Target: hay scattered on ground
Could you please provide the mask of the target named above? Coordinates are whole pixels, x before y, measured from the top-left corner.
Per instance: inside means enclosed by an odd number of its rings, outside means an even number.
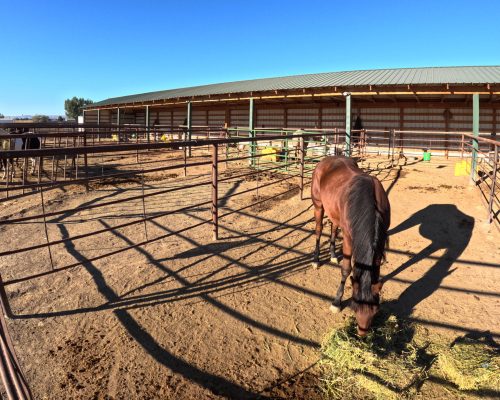
[[[448,346],[439,351],[438,360],[438,366],[444,375],[454,383],[462,390],[476,390],[487,389],[500,390],[500,352],[485,342],[466,337],[458,338],[451,346]]]
[[[427,344],[414,341],[414,327],[409,323],[399,320],[393,315],[381,313],[375,320],[370,333],[364,338],[359,338],[356,334],[356,322],[352,316],[344,328],[334,330],[326,340],[323,346],[323,357],[322,364],[326,367],[327,375],[324,381],[324,387],[328,396],[335,399],[360,398],[393,399],[404,397],[409,397],[416,392],[416,388],[425,380],[427,371],[433,361],[433,357],[426,353]]]
[[[370,333],[364,338],[357,337],[356,320],[352,316],[344,327],[334,329],[324,342],[322,363],[325,373],[322,385],[328,397],[334,399],[397,399],[414,398],[420,391],[425,381],[429,378],[429,384],[441,386],[453,398],[475,395],[480,397],[484,395],[489,396],[500,391],[500,350],[492,339],[483,338],[460,337],[451,344],[439,336],[432,335],[432,344],[428,340],[428,331],[394,315],[381,312],[375,319]]]

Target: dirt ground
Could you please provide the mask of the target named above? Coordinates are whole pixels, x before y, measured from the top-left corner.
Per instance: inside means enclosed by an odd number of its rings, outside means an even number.
[[[283,177],[262,174],[259,179],[230,179],[219,184],[221,215],[219,241],[212,241],[209,174],[202,166],[183,177],[180,173],[160,174],[146,178],[144,190],[148,194],[189,184],[193,187],[146,198],[145,206],[147,217],[193,204],[193,208],[145,222],[51,247],[56,272],[52,274],[47,247],[0,258],[0,271],[4,281],[18,280],[5,286],[15,317],[7,321],[24,371],[36,399],[122,399],[321,398],[318,363],[322,339],[352,313],[348,308],[335,315],[328,310],[341,277],[337,266],[329,265],[327,251],[328,224],[324,232],[323,265],[317,271],[310,267],[314,242],[311,200],[301,200],[294,180],[287,180],[273,186],[264,185]],[[462,177],[454,177],[451,162],[409,160],[391,169],[382,169],[387,163],[365,163],[382,181],[389,193],[392,209],[390,248],[382,273],[389,279],[383,290],[383,305],[427,328],[431,334],[453,338],[465,334],[488,335],[498,341],[500,334],[499,288],[500,284],[499,230],[486,223],[486,210],[478,192]],[[47,218],[50,241],[99,230],[142,218],[143,207],[141,199],[83,211],[74,210],[77,206],[90,205],[142,194],[138,181],[111,185],[94,185],[88,194],[81,186],[45,192],[46,211],[67,210],[63,215]],[[42,221],[0,226],[1,252],[46,241]],[[2,202],[0,217],[11,218],[40,213],[39,193]],[[457,398],[448,386],[428,383],[421,390],[435,398]],[[227,199],[225,195],[239,193],[259,185],[261,189]],[[240,174],[232,169],[222,177]],[[344,299],[350,298],[349,284]],[[250,204],[270,197],[259,205]]]

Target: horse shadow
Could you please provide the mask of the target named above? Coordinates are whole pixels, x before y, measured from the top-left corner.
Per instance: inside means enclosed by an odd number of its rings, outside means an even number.
[[[385,276],[382,280],[387,281],[424,259],[441,250],[445,250],[444,254],[438,258],[434,265],[430,268],[418,279],[403,291],[397,300],[383,303],[389,310],[402,317],[409,317],[413,312],[416,306],[438,290],[443,280],[455,271],[452,267],[468,245],[471,238],[475,222],[474,218],[462,212],[453,204],[433,204],[415,213],[405,221],[389,231],[389,235],[394,235],[405,231],[415,226],[419,226],[419,232],[422,237],[431,241],[429,245],[397,268]]]

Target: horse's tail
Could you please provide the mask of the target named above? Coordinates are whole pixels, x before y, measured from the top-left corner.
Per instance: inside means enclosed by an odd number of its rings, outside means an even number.
[[[382,214],[378,211],[376,206],[375,189],[373,179],[367,175],[358,175],[353,178],[353,182],[348,197],[348,216],[350,226],[354,263],[372,267],[376,259],[381,260],[384,256],[384,250],[387,239],[387,230],[385,226]]]

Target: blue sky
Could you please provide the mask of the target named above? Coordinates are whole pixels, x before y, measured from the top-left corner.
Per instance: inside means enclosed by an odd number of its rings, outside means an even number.
[[[320,72],[377,68],[467,65],[500,65],[500,0],[463,0],[326,1],[257,1],[180,1],[111,1],[44,1],[0,0],[2,19],[0,30],[0,113],[7,115],[30,114],[64,114],[63,99],[75,96],[97,100],[128,94],[227,81]]]

